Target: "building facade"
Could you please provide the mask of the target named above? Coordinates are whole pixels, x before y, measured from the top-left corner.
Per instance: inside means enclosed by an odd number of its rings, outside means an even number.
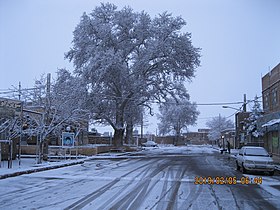
[[[187,144],[192,144],[199,145],[208,144],[209,142],[209,140],[208,135],[210,130],[208,129],[198,129],[198,131],[196,132],[192,132],[184,133],[183,135],[187,141],[189,143]]]
[[[262,78],[262,88],[263,106],[263,110],[265,114],[269,114],[277,112],[279,112],[280,110],[279,96],[280,92],[280,63],[275,67],[268,73],[264,76]]]
[[[264,147],[271,153],[275,155],[280,155],[279,137],[280,135],[280,63],[272,69],[269,73],[262,77],[262,87],[263,109],[264,113],[263,117],[258,120],[258,129],[262,131],[264,135],[263,134]]]

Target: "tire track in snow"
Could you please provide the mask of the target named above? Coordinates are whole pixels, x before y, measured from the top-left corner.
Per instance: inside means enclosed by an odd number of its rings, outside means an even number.
[[[149,188],[151,181],[155,176],[164,171],[164,169],[170,165],[169,161],[163,161],[165,162],[159,165],[159,166],[152,170],[152,172],[150,173],[140,181],[138,183],[135,187],[125,194],[123,195],[121,199],[110,207],[112,209],[136,209],[140,206],[147,196],[152,190],[155,187],[156,183],[160,181],[160,179],[157,179],[155,183]]]
[[[189,165],[185,165],[187,166],[183,168],[177,168],[175,171],[173,166],[177,164],[171,164],[166,174],[165,181],[162,188],[161,194],[158,201],[154,203],[154,205],[150,207],[146,207],[149,209],[153,209],[156,207],[157,210],[168,209],[176,209],[175,204],[177,205],[177,198],[180,186],[183,178],[185,174],[188,169]],[[177,172],[175,176],[174,175],[173,171]],[[175,162],[174,160],[173,163]]]
[[[198,198],[202,192],[203,186],[204,185],[195,185],[192,183],[190,183],[186,186],[189,186],[189,193],[186,199],[185,200],[178,209],[191,209],[194,202],[195,202],[199,199]]]
[[[127,179],[131,181],[128,183],[120,189],[109,198],[104,203],[101,207],[98,207],[99,210],[103,210],[107,208],[111,205],[111,207],[115,203],[121,198],[125,197],[126,196],[122,196],[123,192],[127,190],[127,186],[130,186],[134,184],[136,180],[140,180],[138,183],[142,181],[147,175],[150,172],[151,168],[158,167],[152,165],[154,164],[158,165],[158,160],[151,162],[150,165],[150,166],[145,168],[136,175],[134,177],[136,178],[129,179]]]
[[[181,181],[186,171],[186,167],[183,171],[178,171],[178,172],[175,179],[176,180],[175,182],[171,188],[169,201],[166,209],[178,209],[174,207],[177,203],[177,201],[178,197],[177,197],[179,189],[181,185]]]
[[[104,186],[98,189],[81,199],[75,202],[69,206],[65,208],[65,210],[76,209],[80,209],[84,207],[106,192],[123,178],[130,174],[134,172],[151,164],[149,161],[148,163],[147,163],[136,168],[135,169],[128,172],[121,176],[122,177],[117,178]],[[157,160],[152,161],[155,162],[157,162]]]

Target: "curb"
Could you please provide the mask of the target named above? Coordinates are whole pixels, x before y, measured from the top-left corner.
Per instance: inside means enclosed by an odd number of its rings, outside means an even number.
[[[43,167],[39,167],[37,168],[24,170],[10,173],[6,174],[0,175],[0,180],[12,177],[20,176],[21,175],[34,173],[43,171],[55,169],[70,166],[75,165],[82,164],[87,161],[91,160],[100,159],[120,159],[124,158],[121,156],[124,154],[115,154],[114,156],[108,157],[103,157],[101,156],[97,158],[96,156],[90,157],[89,157],[86,159],[78,161],[67,163],[55,165]]]
[[[122,159],[123,157],[122,158],[123,153],[121,154],[115,154],[114,156],[108,157],[103,157],[101,156],[97,158],[96,156],[90,157],[89,157],[86,159],[78,161],[67,163],[55,165],[43,167],[39,167],[37,168],[24,170],[11,173],[0,175],[0,180],[12,177],[20,176],[21,175],[34,173],[43,171],[55,169],[70,166],[75,165],[82,164],[87,161],[91,160],[100,159]]]
[[[32,169],[25,170],[12,173],[0,175],[0,179],[4,179],[17,176],[25,174],[29,174],[43,171],[55,169],[65,167],[75,165],[82,164],[84,163],[84,159],[83,161],[79,161],[70,163],[67,163],[59,165],[49,166],[40,168]]]

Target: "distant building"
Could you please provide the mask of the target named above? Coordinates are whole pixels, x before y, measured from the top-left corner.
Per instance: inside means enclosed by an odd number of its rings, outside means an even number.
[[[10,138],[10,130],[12,126],[9,121],[9,120],[14,119],[19,119],[20,114],[21,116],[21,111],[22,105],[21,101],[12,99],[4,98],[0,97],[0,125],[2,126],[0,130],[0,163],[1,161],[2,160],[15,159],[18,152],[17,146],[19,143],[19,138]],[[13,121],[16,122],[18,121]]]
[[[198,145],[207,144],[209,143],[209,139],[208,136],[210,129],[198,129],[198,131],[196,132],[188,132],[183,134],[184,138],[186,139],[187,143],[192,144]]]
[[[190,132],[184,133],[179,137],[174,135],[170,136],[155,136],[153,139],[156,143],[161,144],[172,144],[177,146],[184,145],[192,144],[199,145],[207,144],[209,143],[208,134],[210,130],[211,129],[198,129],[198,131],[196,132]]]

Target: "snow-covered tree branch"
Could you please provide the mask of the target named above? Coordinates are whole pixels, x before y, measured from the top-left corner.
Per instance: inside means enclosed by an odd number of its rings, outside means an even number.
[[[259,104],[258,98],[259,97],[255,96],[253,106],[249,115],[249,117],[246,121],[246,125],[247,135],[251,135],[253,137],[258,138],[258,137],[263,135],[263,132],[259,130],[258,131],[257,125],[257,121],[263,114],[260,103]]]
[[[210,133],[209,131],[208,137],[210,141],[216,141],[220,139],[221,137],[221,132],[226,129],[230,129],[234,128],[234,126],[233,122],[225,117],[223,117],[219,115],[220,116],[214,117],[210,120],[206,122],[206,125],[209,129],[210,127]]]
[[[146,12],[135,12],[128,6],[118,11],[115,5],[107,3],[95,8],[90,14],[84,13],[74,32],[73,45],[70,51],[66,53],[66,58],[73,62],[75,67],[75,73],[86,81],[89,94],[89,104],[93,118],[106,121],[114,128],[114,144],[117,146],[122,144],[123,135],[125,127],[125,121],[124,114],[127,108],[131,103],[138,104],[142,104],[152,100],[161,100],[168,97],[189,98],[183,82],[191,80],[194,76],[195,69],[199,66],[200,49],[193,47],[190,33],[181,33],[182,27],[187,23],[180,17],[174,17],[166,12],[152,19]]]
[[[161,105],[159,109],[160,113],[158,116],[160,122],[158,125],[159,129],[159,133],[163,135],[169,133],[173,131],[177,137],[179,137],[181,133],[182,129],[183,129],[187,130],[188,126],[193,125],[196,123],[197,118],[199,114],[199,111],[197,111],[197,107],[195,103],[191,103],[188,99],[183,100],[179,100],[169,99],[166,102]]]

